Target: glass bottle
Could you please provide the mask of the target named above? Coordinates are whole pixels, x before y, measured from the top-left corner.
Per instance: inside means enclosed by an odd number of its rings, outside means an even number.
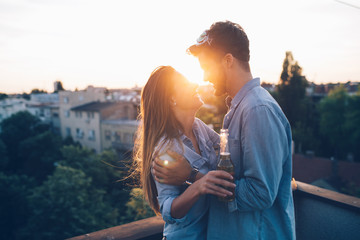
[[[234,166],[231,159],[228,142],[228,129],[221,129],[220,132],[220,158],[217,166],[217,170],[222,170],[227,172],[234,176]],[[224,197],[219,197],[217,198],[221,201],[227,201],[225,202],[233,201],[235,196],[235,190],[236,189],[232,188],[222,187],[233,193],[233,195]]]

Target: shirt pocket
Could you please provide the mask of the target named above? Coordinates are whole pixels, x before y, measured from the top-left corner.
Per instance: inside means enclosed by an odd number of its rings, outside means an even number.
[[[242,161],[241,156],[241,143],[239,139],[229,137],[228,140],[229,148],[231,156],[231,159],[234,165],[235,173],[235,177],[237,180],[240,176],[241,175],[240,172],[242,169],[241,165]]]

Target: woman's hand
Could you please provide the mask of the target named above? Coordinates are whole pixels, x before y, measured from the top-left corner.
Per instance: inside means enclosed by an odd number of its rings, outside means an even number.
[[[224,197],[233,195],[233,193],[225,189],[224,187],[231,188],[235,188],[236,186],[232,181],[234,180],[233,179],[232,175],[224,171],[220,170],[214,170],[216,171],[211,171],[209,172],[200,179],[192,184],[191,186],[192,188],[196,188],[199,195],[208,194],[216,195],[217,196]]]
[[[211,171],[198,180],[192,184],[179,196],[173,200],[171,207],[171,216],[174,218],[181,218],[185,216],[193,205],[199,198],[201,195],[208,194],[212,194],[217,196],[224,197],[232,195],[232,193],[220,186],[231,188],[235,188],[235,184],[231,182],[233,179],[232,175],[224,171],[218,170],[216,171]]]

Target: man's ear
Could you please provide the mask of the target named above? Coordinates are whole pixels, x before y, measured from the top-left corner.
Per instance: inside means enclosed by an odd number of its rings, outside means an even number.
[[[228,53],[223,57],[222,62],[223,66],[228,69],[232,67],[234,63],[234,58],[232,54],[230,53]]]

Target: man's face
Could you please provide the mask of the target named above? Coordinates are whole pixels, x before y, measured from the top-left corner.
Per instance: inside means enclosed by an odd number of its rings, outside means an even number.
[[[200,63],[200,65],[204,72],[204,81],[207,81],[214,85],[213,86],[215,90],[214,94],[217,96],[220,96],[226,93],[226,75],[220,59],[215,56],[205,52],[202,52],[197,56]]]

